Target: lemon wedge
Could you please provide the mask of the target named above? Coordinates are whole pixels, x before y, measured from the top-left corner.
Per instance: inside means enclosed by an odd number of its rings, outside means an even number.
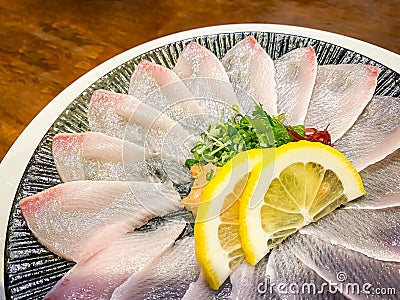
[[[241,239],[241,245],[248,263],[254,265],[272,248],[281,242],[287,237],[302,227],[323,217],[341,205],[362,196],[365,192],[360,176],[343,154],[331,147],[320,143],[304,141],[299,141],[286,144],[276,149],[263,149],[263,156],[271,156],[271,151],[275,151],[275,160],[271,161],[266,159],[260,160],[251,171],[244,189],[240,196],[239,234]]]
[[[236,155],[222,167],[206,186],[201,196],[201,201],[197,211],[194,229],[194,233],[196,257],[205,278],[210,287],[216,290],[224,282],[234,269],[238,267],[244,260],[244,253],[241,247],[241,240],[239,234],[239,212],[240,204],[238,200],[245,188],[251,171],[257,163],[261,162],[263,158],[263,151],[259,149],[247,150]],[[269,159],[273,162],[273,156]]]

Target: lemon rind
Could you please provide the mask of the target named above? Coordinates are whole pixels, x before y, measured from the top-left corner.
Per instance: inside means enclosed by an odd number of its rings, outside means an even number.
[[[246,260],[249,264],[254,265],[269,252],[267,244],[269,237],[267,233],[263,230],[261,222],[261,210],[263,203],[259,198],[263,197],[272,179],[277,177],[286,167],[294,163],[301,162],[305,163],[312,162],[321,163],[326,169],[330,169],[337,174],[344,184],[344,189],[343,193],[347,195],[349,202],[361,196],[365,193],[361,178],[357,171],[346,158],[342,153],[332,147],[319,143],[305,141],[293,142],[277,148],[273,173],[271,180],[258,180],[257,176],[262,176],[266,172],[271,172],[265,169],[271,166],[268,162],[264,160],[265,164],[259,164],[254,168],[240,200],[240,234],[242,242],[242,247],[245,254]],[[254,207],[250,207],[251,198],[255,198],[257,203]],[[263,191],[262,196],[254,193],[259,193]]]
[[[211,181],[207,185],[202,195],[202,201],[198,209],[196,218],[194,231],[196,256],[205,278],[210,287],[216,290],[226,279],[230,275],[231,271],[229,267],[229,253],[221,247],[218,237],[218,226],[223,223],[219,220],[215,214],[216,211],[220,212],[222,208],[225,198],[235,185],[246,173],[240,172],[236,172],[240,169],[250,171],[254,166],[262,157],[262,150],[258,149],[254,149],[245,152],[241,152],[224,165]],[[230,180],[226,181],[228,175]]]

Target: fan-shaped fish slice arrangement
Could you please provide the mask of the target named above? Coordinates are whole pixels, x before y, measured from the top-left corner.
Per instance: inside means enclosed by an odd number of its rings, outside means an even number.
[[[348,64],[336,65],[319,65],[313,48],[298,48],[273,61],[253,36],[249,36],[232,47],[220,61],[211,51],[193,41],[186,45],[172,70],[148,61],[139,62],[132,76],[128,95],[102,90],[95,91],[91,98],[88,113],[90,132],[57,134],[53,140],[52,151],[55,164],[63,183],[22,200],[20,204],[21,211],[34,236],[53,253],[77,263],[47,294],[46,299],[248,299],[252,298],[291,299],[288,294],[278,290],[261,292],[259,283],[288,284],[314,283],[317,287],[328,282],[341,283],[340,272],[347,274],[350,283],[399,288],[400,266],[400,98],[373,96],[380,71],[377,66]],[[186,225],[185,220],[168,218],[146,230],[137,230],[153,218],[185,210],[175,187],[191,183],[192,179],[184,161],[193,156],[191,151],[209,126],[236,116],[235,107],[242,114],[250,114],[254,107],[254,98],[270,116],[285,115],[283,122],[288,126],[302,125],[323,130],[327,125],[333,146],[343,153],[360,173],[366,191],[365,195],[295,233],[276,247],[254,267],[243,262],[217,291],[209,288],[196,260],[192,233],[181,235]],[[322,295],[305,295],[310,299],[329,297],[359,299],[379,297],[375,295],[354,294],[339,288],[335,296],[324,290]]]

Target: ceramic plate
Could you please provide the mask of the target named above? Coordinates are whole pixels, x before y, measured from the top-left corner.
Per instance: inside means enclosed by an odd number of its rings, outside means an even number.
[[[131,74],[140,60],[146,59],[167,67],[172,68],[185,44],[193,40],[207,47],[219,58],[223,57],[227,50],[240,40],[252,34],[274,60],[297,47],[313,47],[317,54],[319,64],[334,64],[359,63],[377,65],[382,69],[375,94],[381,95],[400,96],[400,56],[375,46],[353,39],[330,33],[310,29],[279,25],[249,24],[241,25],[237,24],[203,28],[171,35],[136,47],[113,58],[94,69],[76,81],[53,100],[34,120],[21,135],[4,159],[0,167],[1,210],[0,215],[0,251],[5,253],[0,275],[0,300],[3,296],[3,287],[7,299],[41,299],[73,264],[54,255],[45,248],[34,238],[20,214],[18,203],[21,199],[60,183],[51,154],[51,144],[54,134],[62,132],[82,132],[88,130],[87,113],[88,102],[93,91],[100,88],[122,93],[127,93]]]

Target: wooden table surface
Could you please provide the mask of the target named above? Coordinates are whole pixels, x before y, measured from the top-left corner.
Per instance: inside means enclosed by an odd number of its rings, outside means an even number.
[[[380,2],[373,0],[324,0],[320,1],[302,0],[272,0],[268,1],[220,0],[213,1],[209,0],[190,1],[176,0],[166,1],[158,0],[16,0],[0,0],[0,94],[2,98],[0,105],[0,159],[2,159],[12,144],[22,131],[44,106],[73,81],[97,65],[123,51],[150,40],[176,32],[205,26],[234,23],[267,23],[284,24],[308,27],[334,32],[366,41],[400,54],[400,18],[398,13],[400,6],[399,0],[388,0]]]

